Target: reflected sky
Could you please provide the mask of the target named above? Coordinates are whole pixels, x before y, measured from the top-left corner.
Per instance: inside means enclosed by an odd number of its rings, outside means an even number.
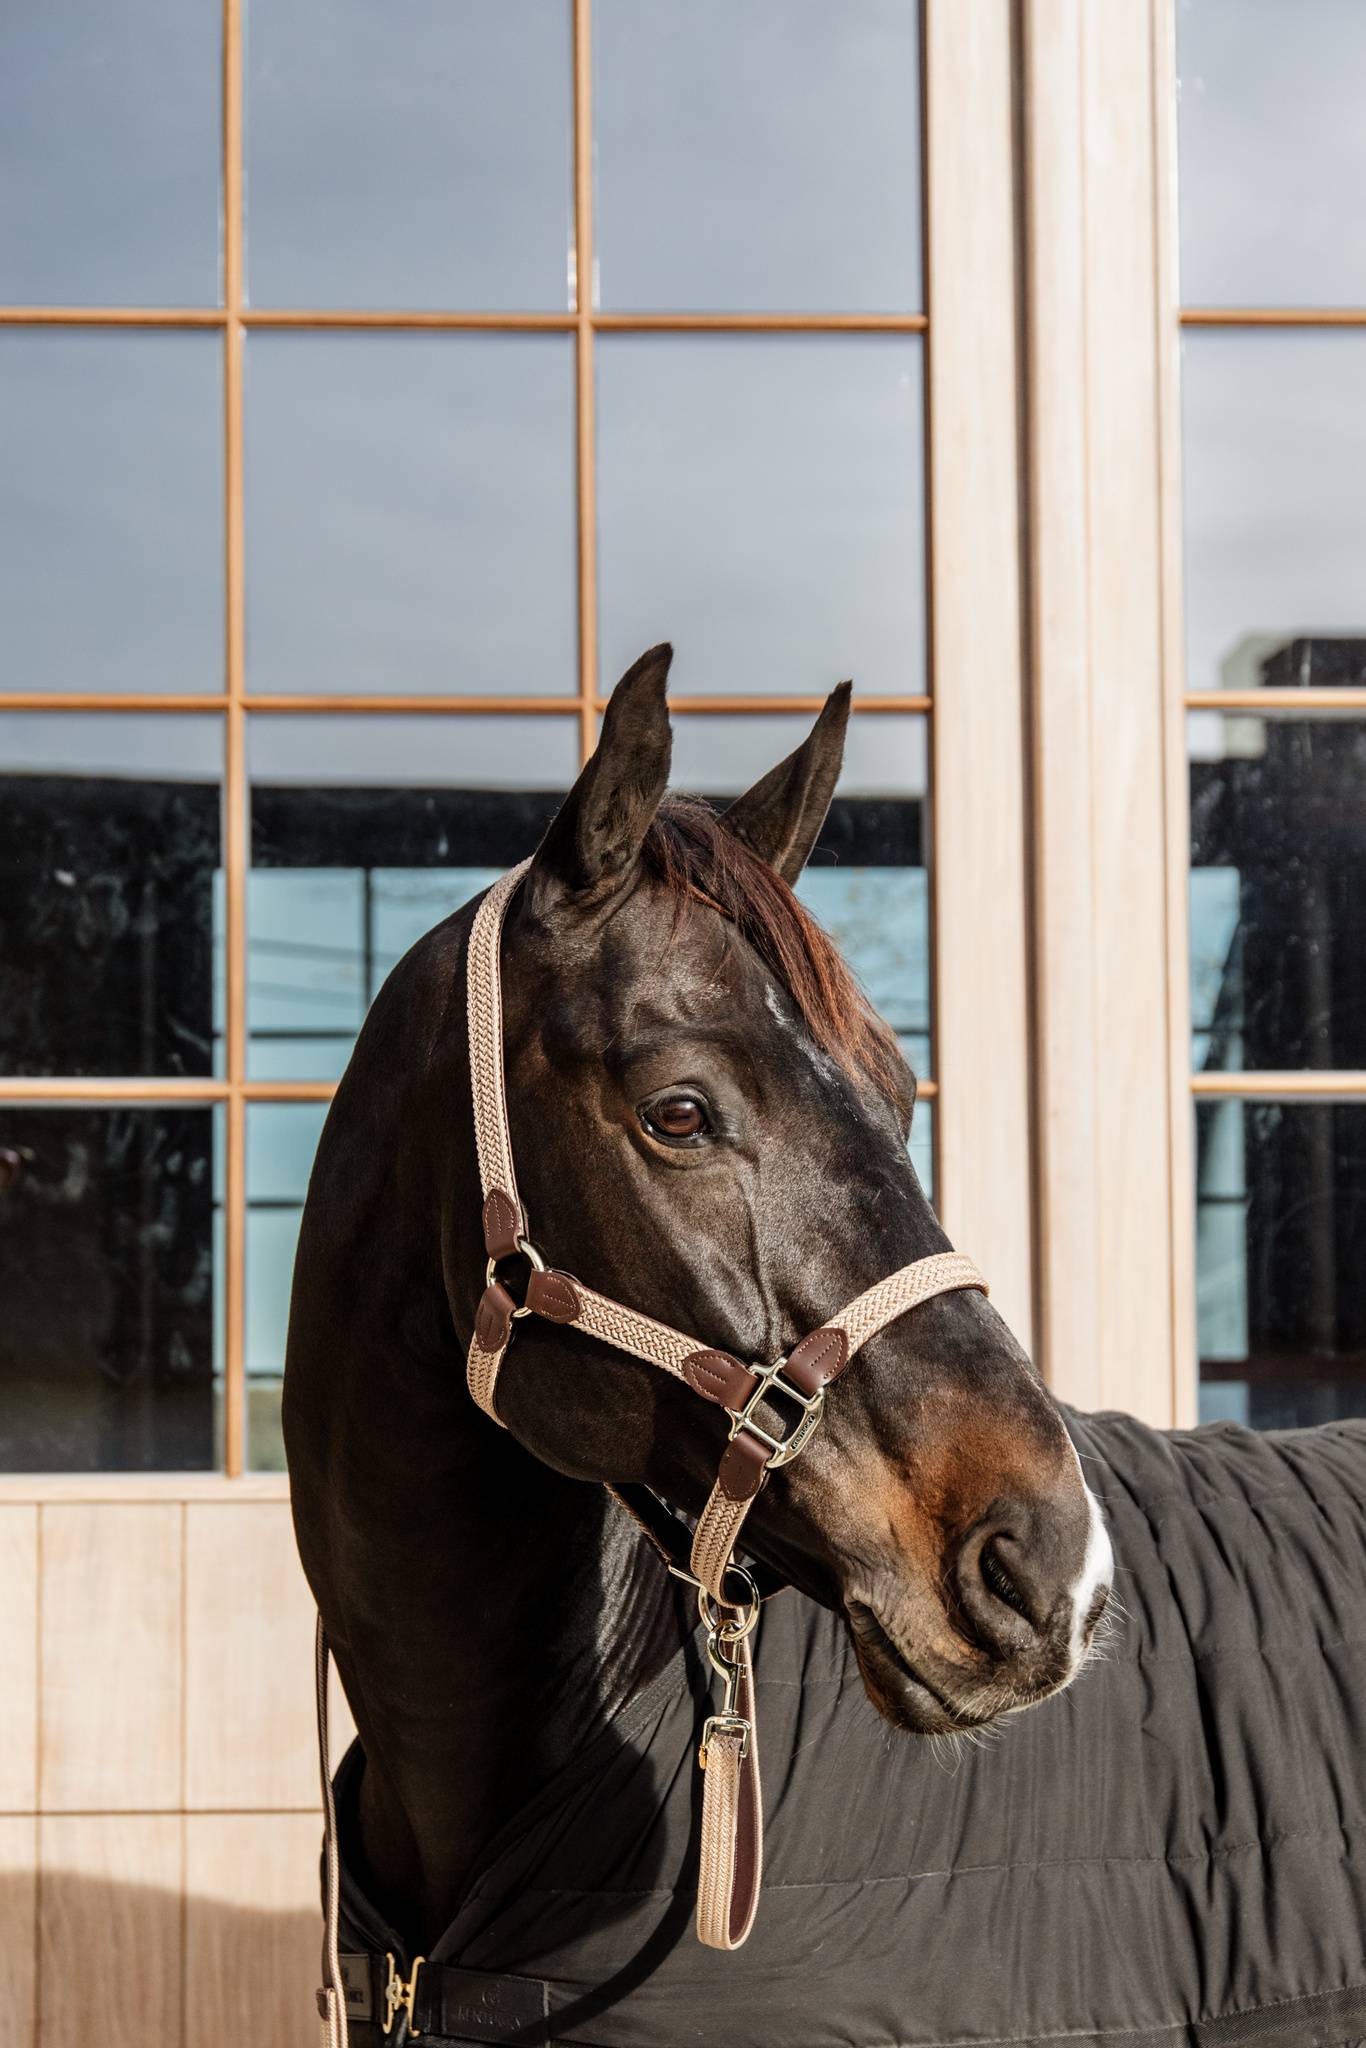
[[[161,306],[214,304],[219,301],[221,120],[221,8],[206,0],[53,0],[27,6],[19,1],[0,9],[0,295],[6,303]]]
[[[1362,115],[1362,81],[1366,74],[1366,8],[1355,0],[1177,0],[1182,297],[1187,304],[1255,306],[1361,304],[1366,298],[1366,124]]]
[[[671,784],[677,788],[721,796],[741,793],[800,744],[811,730],[812,718],[784,714],[718,715],[687,713],[674,718]],[[853,716],[848,727],[839,789],[840,796],[924,796],[927,786],[927,726],[923,717],[881,715],[874,717]]]
[[[642,4],[642,0],[594,0],[595,241],[602,305],[616,309],[912,311],[920,307],[920,160],[919,9],[913,0],[709,0],[674,6]]]
[[[1194,690],[1258,684],[1260,658],[1291,634],[1360,633],[1366,628],[1366,508],[1360,482],[1366,463],[1366,335],[1347,331],[1239,331],[1188,331],[1183,342],[1184,484],[1187,686]]]
[[[6,690],[215,691],[223,688],[222,342],[212,332],[0,329],[0,620],[3,624],[1,683]]]
[[[918,338],[905,336],[608,336],[598,344],[599,570],[603,683],[609,684],[645,646],[668,637],[679,651],[672,684],[681,692],[811,693],[849,674],[863,691],[915,693],[925,688],[925,571],[922,355]]]
[[[572,30],[568,0],[260,0],[247,2],[246,21],[247,282],[252,302],[264,306],[563,310],[569,305],[572,216]]]
[[[252,334],[248,341],[244,408],[248,687],[254,692],[573,693],[578,687],[573,343],[567,335],[394,334]]]
[[[247,767],[252,783],[334,787],[427,787],[564,790],[577,774],[578,728],[575,717],[359,714],[351,716],[259,716],[248,719]]]
[[[165,715],[134,713],[0,712],[0,775],[64,774],[158,781],[217,782],[222,770],[222,719],[212,715]]]

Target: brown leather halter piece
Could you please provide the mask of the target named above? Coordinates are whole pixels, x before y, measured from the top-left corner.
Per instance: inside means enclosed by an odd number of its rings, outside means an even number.
[[[590,1288],[573,1275],[550,1269],[532,1240],[517,1190],[504,1076],[500,938],[505,915],[528,862],[502,877],[483,898],[472,926],[467,962],[470,1062],[488,1268],[466,1367],[471,1396],[495,1422],[498,1374],[518,1319],[531,1314],[580,1329],[671,1374],[730,1416],[730,1439],[691,1541],[682,1521],[640,1488],[612,1489],[637,1518],[670,1569],[697,1587],[711,1662],[724,1681],[723,1708],[705,1721],[699,1752],[704,1784],[697,1932],[702,1943],[725,1950],[739,1947],[752,1927],[762,1874],[762,1822],[750,1642],[764,1595],[759,1574],[735,1563],[734,1553],[747,1512],[771,1473],[798,1457],[820,1425],[827,1388],[871,1337],[922,1302],[951,1290],[987,1287],[971,1260],[950,1251],[914,1261],[869,1289],[768,1366],[752,1366]],[[520,1304],[499,1275],[500,1264],[520,1254],[532,1268]],[[793,1411],[770,1429],[764,1403]]]

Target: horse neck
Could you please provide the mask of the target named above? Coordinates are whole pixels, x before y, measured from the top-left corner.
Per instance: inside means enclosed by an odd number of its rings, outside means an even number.
[[[364,1488],[353,1491],[344,1511],[348,1527],[366,1532],[368,1599],[358,1592],[359,1571],[351,1567],[342,1586],[343,1669],[368,1760],[361,1793],[360,1834],[365,1873],[399,1925],[429,1942],[448,1924],[481,1850],[538,1787],[550,1780],[679,1647],[682,1616],[671,1581],[626,1514],[601,1488],[565,1479],[534,1459],[480,1415],[446,1366],[437,1403],[410,1409],[407,1428],[393,1428],[403,1396],[396,1384],[382,1445],[376,1445]]]
[[[303,1562],[334,1648],[365,1751],[357,1873],[402,1933],[428,1944],[451,1919],[463,1885],[492,1834],[678,1649],[682,1611],[670,1581],[626,1515],[601,1488],[568,1480],[536,1460],[478,1411],[465,1386],[464,1354],[483,1277],[482,1198],[474,1154],[461,982],[466,917],[455,920],[393,975],[372,1010],[320,1143],[299,1243],[284,1401],[296,1526]],[[412,1056],[415,1036],[450,1048],[446,1064],[428,1069]],[[559,1344],[546,1324],[536,1341]]]

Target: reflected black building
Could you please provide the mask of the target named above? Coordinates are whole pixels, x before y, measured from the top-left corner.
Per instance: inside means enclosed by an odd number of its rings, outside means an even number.
[[[216,1359],[223,1112],[210,1104],[0,1104],[0,1464],[9,1470],[204,1469],[219,1464]],[[220,889],[220,789],[209,781],[19,774],[0,779],[0,1074],[207,1080],[220,1068],[215,1001],[215,898]],[[552,792],[261,784],[252,789],[252,868],[350,871],[368,887],[375,871],[506,868],[535,844],[560,799]],[[818,857],[850,870],[923,866],[923,807],[919,798],[844,798],[834,805]],[[469,894],[465,876],[451,873],[451,909]],[[369,991],[374,977],[362,958],[358,984]]]
[[[1236,873],[1237,919],[1213,1014],[1207,1068],[1366,1070],[1366,722],[1359,717],[1226,714],[1227,758],[1191,763],[1191,866]],[[1247,1382],[1252,1421],[1268,1427],[1366,1412],[1366,1102],[1201,1103],[1197,1117],[1197,1183],[1203,1205],[1245,1201],[1246,1359],[1202,1361],[1203,1379]],[[1297,638],[1275,651],[1260,665],[1263,684],[1284,688],[1360,683],[1366,674],[1366,640]],[[1219,1188],[1211,1169],[1222,1118],[1242,1118],[1244,1190]]]

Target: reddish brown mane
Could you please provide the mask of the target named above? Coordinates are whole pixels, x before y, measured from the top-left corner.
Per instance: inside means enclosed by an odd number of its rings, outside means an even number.
[[[867,1083],[904,1110],[911,1093],[908,1071],[893,1033],[874,1010],[830,939],[771,866],[731,833],[703,801],[672,794],[665,800],[650,827],[643,846],[644,859],[668,887],[681,909],[694,901],[705,904],[733,924],[789,992],[815,1042],[857,1083]]]

